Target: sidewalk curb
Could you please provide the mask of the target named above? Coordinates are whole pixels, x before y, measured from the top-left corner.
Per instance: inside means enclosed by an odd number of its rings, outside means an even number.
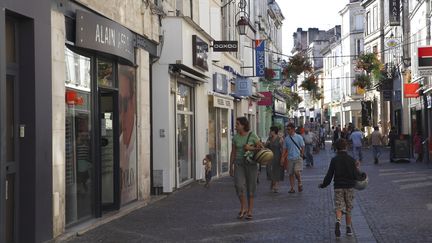
[[[354,204],[358,206],[354,206],[352,214],[353,218],[353,228],[357,242],[366,243],[375,243],[377,242],[363,214],[363,210],[358,200],[356,198]]]

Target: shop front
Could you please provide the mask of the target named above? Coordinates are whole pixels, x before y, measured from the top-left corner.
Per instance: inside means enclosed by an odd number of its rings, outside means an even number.
[[[277,126],[284,135],[285,126],[288,122],[287,110],[286,103],[283,98],[278,96],[274,96],[273,103],[274,112],[273,115],[273,122],[272,126]]]
[[[226,75],[219,73],[215,73],[213,76],[213,95],[208,96],[209,117],[208,132],[208,137],[209,153],[212,159],[212,171],[214,176],[221,176],[229,171],[229,146],[230,128],[229,130],[231,114],[234,107],[234,102],[232,97],[227,95],[228,93],[228,83]]]
[[[150,97],[140,96],[141,90],[149,88],[149,77],[143,78],[140,74],[149,67],[149,62],[141,59],[144,53],[149,57],[151,52],[143,49],[137,45],[137,39],[144,38],[118,23],[77,5],[71,4],[63,9],[57,9],[52,14],[57,21],[53,26],[53,35],[63,31],[65,35],[63,41],[54,42],[53,47],[63,50],[58,59],[53,59],[53,65],[64,72],[56,71],[53,75],[53,95],[59,104],[64,104],[63,108],[59,105],[54,105],[55,121],[54,129],[55,133],[53,139],[59,143],[54,145],[55,169],[58,173],[53,174],[55,185],[54,194],[62,203],[54,201],[54,211],[61,212],[54,215],[54,231],[56,235],[61,234],[65,229],[96,217],[100,217],[113,210],[117,210],[125,205],[146,197],[140,191],[145,185],[150,186],[143,176],[144,163],[150,160],[138,150],[143,129],[139,129],[143,119],[150,111],[142,108],[141,104]],[[150,145],[141,143],[142,147]],[[64,144],[63,151],[60,144]]]

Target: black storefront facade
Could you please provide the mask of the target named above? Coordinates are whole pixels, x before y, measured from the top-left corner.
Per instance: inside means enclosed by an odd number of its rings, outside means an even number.
[[[50,11],[51,1],[0,0],[0,70],[0,199],[0,242],[40,242],[52,239],[52,143],[51,136],[52,132],[51,113],[51,66]]]
[[[58,138],[64,139],[64,151],[54,151],[64,158],[63,171],[58,177],[54,176],[54,180],[64,183],[64,192],[55,185],[54,192],[64,204],[54,203],[54,211],[60,211],[60,216],[54,215],[54,237],[75,226],[81,225],[91,219],[101,217],[107,213],[139,200],[142,184],[140,169],[151,170],[141,164],[144,160],[140,155],[139,148],[140,134],[139,115],[146,116],[145,112],[140,110],[140,104],[143,97],[138,97],[142,86],[139,73],[143,68],[149,69],[152,58],[156,56],[156,44],[116,22],[80,5],[69,2],[65,4],[57,5],[54,10],[63,14],[65,35],[63,45],[64,52],[65,74],[59,82],[63,82],[63,89],[55,89],[55,94],[64,93],[64,134]],[[144,52],[150,57],[144,60],[139,59]],[[149,148],[150,144],[141,144]],[[150,100],[149,95],[144,98]]]

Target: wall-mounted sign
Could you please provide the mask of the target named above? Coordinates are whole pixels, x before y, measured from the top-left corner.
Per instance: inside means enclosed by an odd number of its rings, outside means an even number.
[[[389,3],[389,22],[390,26],[400,26],[400,0],[390,0]]]
[[[404,84],[404,98],[415,98],[419,97],[419,95],[418,91],[420,86],[419,87],[419,83],[407,83],[409,84]]]
[[[232,109],[234,108],[233,103],[233,101],[231,100],[216,96],[213,96],[213,101],[214,107],[222,108],[227,109]]]
[[[196,35],[192,35],[192,40],[193,60],[193,65],[206,71],[208,71],[208,55],[209,45],[204,41]]]
[[[258,92],[264,96],[263,98],[262,98],[257,102],[258,106],[271,106],[273,104],[272,99],[272,92],[270,91],[266,91],[268,92]]]
[[[76,14],[76,37],[75,46],[81,47],[99,51],[115,55],[123,58],[135,64],[134,53],[134,48],[136,35],[128,29],[113,21],[84,11],[78,10]]]
[[[237,78],[235,82],[235,95],[240,96],[251,96],[252,94],[252,81],[251,79],[243,78]]]
[[[256,61],[256,74],[254,74],[258,77],[264,77],[265,75],[265,40],[255,40]]]
[[[238,50],[238,41],[213,41],[213,52],[237,52]]]
[[[214,73],[213,76],[213,90],[216,92],[224,94],[228,94],[228,83],[227,76],[224,74],[218,73]]]
[[[420,76],[432,76],[432,46],[428,46],[424,47],[418,47],[418,72]]]
[[[274,101],[274,108],[276,113],[285,114],[286,114],[287,110],[286,106],[286,102],[276,99]]]

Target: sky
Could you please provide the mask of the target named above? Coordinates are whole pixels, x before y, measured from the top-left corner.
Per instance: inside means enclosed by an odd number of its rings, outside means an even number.
[[[276,1],[281,9],[285,19],[282,26],[282,31],[283,53],[290,56],[293,45],[293,41],[292,34],[299,28],[303,28],[303,30],[315,27],[325,31],[332,28],[336,25],[341,25],[341,18],[338,12],[343,9],[350,0],[278,0]]]

